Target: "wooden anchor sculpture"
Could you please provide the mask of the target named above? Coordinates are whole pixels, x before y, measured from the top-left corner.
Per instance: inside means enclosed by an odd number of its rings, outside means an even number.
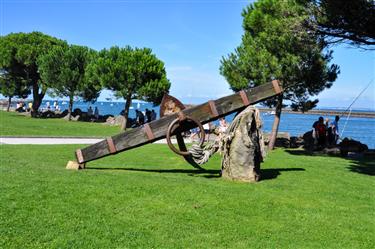
[[[164,97],[161,106],[161,118],[145,124],[142,126],[105,139],[95,144],[89,146],[85,148],[76,150],[76,157],[80,168],[84,168],[85,163],[94,160],[128,150],[166,138],[168,144],[172,151],[184,157],[190,163],[197,166],[191,159],[190,154],[185,145],[181,133],[197,127],[200,129],[200,145],[204,144],[205,133],[202,125],[243,109],[249,105],[258,103],[279,94],[283,91],[279,81],[276,80],[250,89],[243,90],[235,94],[209,101],[203,104],[186,109],[184,105],[176,99],[168,95]],[[177,141],[179,146],[179,150],[171,143],[171,135],[176,135]],[[68,165],[67,168],[76,168]]]

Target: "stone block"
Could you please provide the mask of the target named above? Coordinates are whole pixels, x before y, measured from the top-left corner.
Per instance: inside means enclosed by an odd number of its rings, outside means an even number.
[[[72,170],[76,170],[83,169],[85,168],[85,164],[79,164],[78,162],[74,161],[68,161],[67,166],[66,164],[66,169]]]

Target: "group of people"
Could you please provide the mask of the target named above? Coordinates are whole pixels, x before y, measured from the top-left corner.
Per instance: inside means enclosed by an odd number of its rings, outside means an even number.
[[[314,122],[313,127],[313,137],[315,141],[315,145],[316,143],[319,148],[324,148],[327,146],[334,146],[336,145],[339,138],[339,128],[338,124],[340,117],[336,115],[334,121],[331,122],[330,121],[327,117],[325,121],[323,117],[319,117],[318,121]]]
[[[95,107],[94,112],[91,106],[89,106],[87,113],[89,117],[94,117],[95,119],[99,119],[99,111],[98,107]]]
[[[24,102],[20,101],[22,102],[17,102],[16,107],[16,111],[19,112],[30,112],[32,109],[32,102],[28,102],[27,107]],[[45,111],[61,111],[60,107],[59,106],[57,101],[54,101],[52,108],[51,105],[49,101],[47,101],[44,107],[40,109],[44,112]]]
[[[24,102],[17,102],[16,107],[16,111],[19,112],[23,112],[28,111],[28,108],[26,107]]]
[[[48,111],[61,111],[60,107],[59,106],[57,101],[54,101],[52,109],[49,101],[46,102],[46,103],[46,108],[43,110]]]
[[[142,112],[137,109],[136,112],[136,119],[135,126],[139,126],[152,121],[156,120],[157,115],[156,113],[152,108],[151,112],[150,110],[146,108],[145,113]]]

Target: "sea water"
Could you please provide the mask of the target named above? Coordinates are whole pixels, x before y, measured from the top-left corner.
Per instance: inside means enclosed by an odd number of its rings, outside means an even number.
[[[351,117],[343,116],[339,122],[339,132],[342,138],[346,137],[361,141],[362,143],[367,144],[369,148],[375,149],[375,118]],[[302,114],[282,113],[280,122],[279,131],[284,132],[288,132],[292,136],[299,136],[312,129],[312,124],[321,116],[328,118],[333,122],[334,116],[329,116],[306,114]],[[91,103],[89,102],[75,101],[73,109],[78,108],[85,112],[91,106],[93,110],[97,106],[100,115],[119,115],[124,108],[125,102],[99,102]],[[155,110],[159,114],[159,106],[154,106],[150,103],[136,101],[132,103],[129,112],[129,116],[133,118],[135,117],[135,110],[137,109],[144,112],[146,108]],[[264,125],[263,128],[266,133],[271,131],[274,118],[274,115],[270,115],[266,113],[261,114]],[[57,101],[62,111],[68,108],[68,103],[63,101]],[[49,100],[45,100],[40,108],[45,108],[47,103],[49,101],[52,108],[54,101]],[[234,114],[225,117],[229,123],[233,120]]]
[[[348,137],[359,141],[363,143],[368,145],[368,147],[374,149],[375,147],[375,118],[351,117],[343,116],[339,122],[339,133],[341,138]],[[330,119],[330,122],[334,120],[334,116],[313,115],[309,114],[300,114],[282,113],[280,121],[279,131],[283,131],[288,132],[293,136],[303,135],[307,131],[312,130],[312,126],[315,121],[317,121],[320,116]],[[262,116],[264,124],[264,130],[267,132],[271,131],[274,118],[274,115],[266,115],[263,112]]]

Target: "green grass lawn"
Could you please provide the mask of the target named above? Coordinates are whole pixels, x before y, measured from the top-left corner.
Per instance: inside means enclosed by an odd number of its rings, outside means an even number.
[[[116,134],[120,132],[120,127],[112,127],[98,123],[68,121],[61,119],[48,119],[32,118],[13,112],[0,111],[0,136],[52,136],[61,137],[65,136],[74,137],[103,137]]]
[[[374,161],[358,161],[332,157],[306,156],[296,151],[277,150],[272,152],[262,166],[263,181],[253,184],[234,182],[219,178],[220,157],[216,156],[209,162],[204,172],[194,169],[171,152],[166,145],[149,145],[90,163],[84,171],[70,171],[65,169],[66,161],[72,158],[77,145],[36,146],[24,145],[0,145],[0,248],[373,248],[375,229],[375,196]]]

